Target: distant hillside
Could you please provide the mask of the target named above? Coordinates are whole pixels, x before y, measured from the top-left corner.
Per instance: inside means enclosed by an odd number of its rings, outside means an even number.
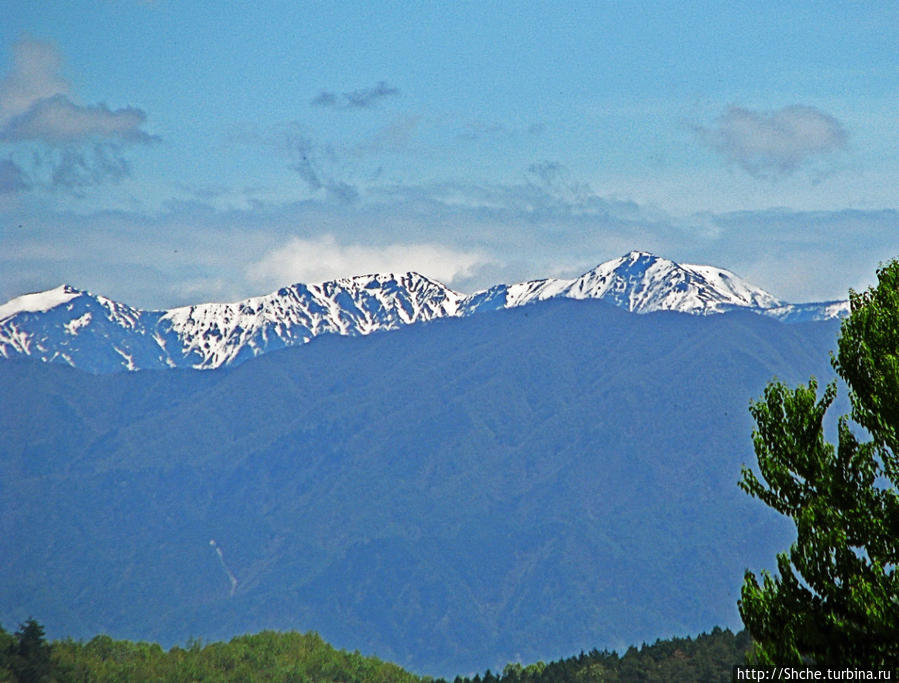
[[[416,671],[441,675],[501,668],[506,662],[549,660],[581,649],[625,647],[631,643],[740,624],[735,604],[745,568],[764,568],[790,540],[790,526],[736,488],[741,464],[753,462],[747,406],[773,375],[789,382],[832,376],[826,360],[837,333],[837,321],[788,325],[749,312],[704,317],[665,312],[636,316],[601,301],[550,300],[528,306],[358,338],[320,337],[302,349],[286,349],[215,373],[179,370],[93,375],[55,364],[0,362],[0,483],[0,622],[15,623],[39,614],[56,634],[87,638],[96,633],[171,644],[192,637],[219,639],[263,629],[315,629],[339,647],[357,647]]]

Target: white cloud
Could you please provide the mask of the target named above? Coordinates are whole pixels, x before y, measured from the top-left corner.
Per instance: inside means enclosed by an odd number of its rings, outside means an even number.
[[[273,288],[296,282],[310,283],[369,273],[415,271],[445,283],[470,276],[475,268],[490,262],[489,258],[479,252],[459,250],[437,244],[391,244],[379,246],[356,244],[339,244],[331,234],[312,239],[292,238],[284,245],[268,252],[261,258],[248,266],[246,272],[249,280],[263,286]]]
[[[388,84],[384,81],[380,81],[375,86],[344,93],[340,96],[331,91],[324,90],[310,101],[310,105],[336,109],[368,109],[373,107],[381,100],[387,97],[399,95],[399,90],[395,87]]]
[[[112,111],[106,104],[82,105],[75,102],[69,85],[61,74],[62,58],[53,44],[23,38],[14,45],[12,69],[0,82],[0,138],[12,141],[25,140],[39,140],[53,144],[67,143],[90,139],[113,139],[118,141],[149,142],[155,139],[140,129],[146,118],[145,112],[132,106]]]
[[[377,154],[385,152],[390,153],[410,151],[410,146],[416,135],[420,126],[421,116],[405,116],[396,119],[389,124],[377,130],[366,140],[351,149],[356,154]]]
[[[121,180],[130,174],[129,164],[121,154],[124,147],[132,143],[150,143],[159,139],[142,130],[147,115],[134,106],[112,110],[105,104],[81,105],[72,94],[70,85],[61,75],[62,60],[56,48],[51,44],[23,38],[13,46],[13,58],[11,71],[0,81],[0,142],[24,145],[25,153],[32,160],[30,164],[16,164],[21,182],[4,183],[8,193],[26,191],[33,188],[49,190],[63,189],[77,194],[87,187]],[[11,167],[6,163],[7,176]]]
[[[85,106],[76,105],[64,95],[58,94],[51,97],[35,100],[26,111],[8,120],[0,130],[0,138],[12,141],[29,140],[39,140],[50,143],[66,143],[82,141],[88,139],[113,139],[121,141],[134,141],[149,142],[154,138],[140,129],[146,118],[145,112],[133,107],[111,110],[104,104]]]
[[[13,67],[10,73],[0,81],[0,128],[4,127],[9,120],[26,112],[37,101],[57,95],[67,95],[70,91],[69,85],[60,75],[61,59],[56,49],[52,44],[31,40],[21,40],[13,46]]]
[[[716,128],[710,129],[698,129],[701,136],[710,146],[755,176],[786,175],[792,173],[812,158],[844,148],[849,136],[840,122],[833,117],[811,106],[791,105],[775,111],[763,112],[732,106],[719,118]]]
[[[7,194],[13,194],[28,189],[28,181],[23,171],[16,163],[9,159],[0,159],[0,195]]]

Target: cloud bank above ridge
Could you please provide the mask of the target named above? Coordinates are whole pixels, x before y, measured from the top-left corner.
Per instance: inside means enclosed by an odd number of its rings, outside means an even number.
[[[341,244],[330,234],[310,239],[292,238],[285,244],[268,251],[246,267],[247,279],[265,289],[272,289],[293,283],[315,283],[338,278],[364,274],[415,271],[443,282],[451,282],[471,275],[475,268],[489,263],[491,259],[476,251],[464,251],[438,244],[414,243],[377,245]]]

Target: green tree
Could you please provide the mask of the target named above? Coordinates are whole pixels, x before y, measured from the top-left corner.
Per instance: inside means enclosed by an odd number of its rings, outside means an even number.
[[[5,683],[13,681],[12,664],[12,659],[15,653],[16,641],[15,637],[9,633],[0,624],[0,682]]]
[[[34,618],[28,618],[15,633],[15,642],[8,658],[10,669],[19,683],[28,683],[49,680],[52,668],[51,657],[51,646],[46,642],[44,628]]]
[[[752,435],[762,482],[746,467],[739,486],[796,523],[797,539],[788,551],[777,556],[778,577],[762,571],[762,581],[747,570],[738,609],[757,646],[756,656],[760,663],[876,666],[896,668],[899,664],[899,514],[899,312],[899,260],[878,269],[878,285],[862,293],[850,292],[850,315],[843,323],[833,367],[849,387],[852,420],[863,429],[854,432],[846,415],[839,419],[837,447],[825,441],[823,419],[836,394],[836,383],[826,386],[820,399],[815,379],[792,390],[777,381],[767,387],[762,400],[753,403],[750,409],[758,427]]]

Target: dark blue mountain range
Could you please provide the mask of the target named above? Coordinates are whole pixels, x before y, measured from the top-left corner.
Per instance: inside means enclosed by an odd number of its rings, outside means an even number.
[[[745,568],[772,567],[774,554],[790,543],[790,526],[737,488],[741,464],[753,462],[748,404],[774,375],[790,383],[833,376],[827,360],[840,326],[836,321],[787,324],[747,311],[700,317],[670,312],[637,315],[597,300],[554,299],[464,318],[443,319],[359,338],[327,336],[213,372],[178,369],[95,375],[61,365],[28,360],[0,362],[0,624],[16,624],[33,614],[52,635],[85,638],[98,633],[179,644],[189,637],[221,638],[265,628],[316,630],[335,645],[378,655],[420,672],[447,675],[570,655],[582,649],[612,647],[739,624],[736,603]]]

